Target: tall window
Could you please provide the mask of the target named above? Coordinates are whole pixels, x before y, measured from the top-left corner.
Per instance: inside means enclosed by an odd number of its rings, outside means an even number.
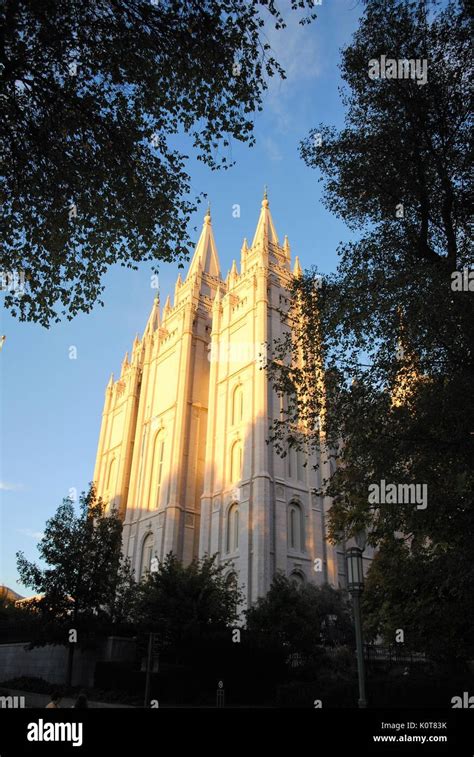
[[[150,485],[148,501],[148,509],[154,508],[158,508],[160,503],[160,496],[163,471],[164,449],[164,434],[159,432],[156,436],[153,449],[152,466],[150,481]]]
[[[305,452],[299,449],[289,448],[288,455],[288,474],[290,478],[295,478],[300,481],[305,481]]]
[[[231,449],[231,462],[230,479],[231,483],[238,482],[242,477],[242,445],[240,441],[236,441],[233,445]]]
[[[296,450],[297,478],[300,482],[305,480],[305,456],[303,450]]]
[[[304,528],[303,513],[299,503],[293,502],[289,504],[288,513],[288,525],[289,547],[293,550],[301,552],[304,551]]]
[[[236,573],[232,572],[226,577],[225,584],[227,589],[234,589],[238,587],[238,582]]]
[[[143,542],[142,549],[142,554],[140,570],[140,577],[145,577],[150,571],[151,561],[153,552],[154,542],[154,537],[152,533],[148,533]]]
[[[238,385],[235,389],[233,393],[232,412],[232,424],[234,425],[242,421],[243,415],[243,390],[241,385]]]
[[[305,581],[303,575],[298,571],[294,571],[290,576],[290,580],[299,588],[300,588],[304,585]]]
[[[300,449],[293,449],[290,447],[288,451],[288,476],[291,478],[295,478],[299,481],[306,481],[306,454],[304,450]]]
[[[107,482],[107,490],[110,491],[111,487],[114,486],[115,465],[116,461],[114,457],[110,464],[108,473]]]
[[[227,527],[226,550],[228,552],[233,552],[237,550],[239,546],[239,507],[237,503],[231,505],[228,511],[227,518]]]
[[[143,474],[145,455],[145,450],[147,437],[147,433],[148,425],[144,425],[141,448],[140,457],[140,467],[138,483],[138,502],[141,507],[142,505],[143,479]]]

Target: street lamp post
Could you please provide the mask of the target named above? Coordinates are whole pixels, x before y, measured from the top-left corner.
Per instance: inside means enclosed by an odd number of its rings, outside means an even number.
[[[365,685],[365,666],[362,628],[360,606],[360,597],[364,587],[363,560],[362,555],[363,551],[363,547],[358,546],[347,549],[348,588],[353,600],[354,615],[356,639],[357,659],[359,690],[359,697],[358,704],[359,708],[367,708],[367,703]]]

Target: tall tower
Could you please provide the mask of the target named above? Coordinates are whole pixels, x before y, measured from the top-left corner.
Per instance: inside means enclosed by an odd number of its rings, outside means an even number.
[[[219,265],[209,211],[205,217],[202,231],[185,282],[179,276],[176,284],[173,306],[168,296],[160,319],[159,303],[156,299],[142,338],[135,340],[130,368],[126,367],[122,382],[133,369],[133,381],[125,390],[131,394],[129,415],[125,415],[116,426],[116,436],[107,435],[108,418],[115,409],[117,386],[112,381],[108,388],[95,474],[98,493],[110,498],[106,483],[109,479],[110,460],[119,457],[124,461],[123,487],[120,491],[121,512],[124,518],[123,547],[138,577],[149,569],[152,557],[162,558],[171,551],[187,564],[198,552],[200,501],[203,483],[207,417],[209,368],[208,351],[211,329],[212,302],[220,280]]]
[[[288,303],[292,277],[300,271],[298,258],[292,273],[290,245],[287,238],[280,245],[270,211],[266,192],[251,247],[245,240],[241,251],[240,274],[235,263],[214,300],[213,313],[205,478],[201,509],[200,555],[218,553],[220,561],[231,560],[229,580],[236,579],[245,589],[249,604],[266,592],[276,571],[280,570],[300,581],[322,582],[329,580],[337,585],[337,560],[333,550],[325,541],[324,502],[312,492],[318,484],[318,473],[312,468],[316,460],[306,457],[302,451],[290,450],[286,458],[280,457],[268,441],[272,421],[280,416],[281,402],[262,367],[265,360],[265,345],[281,337],[284,328],[279,310]]]
[[[131,362],[127,352],[122,362],[120,378],[115,382],[112,374],[106,389],[103,413],[94,473],[94,479],[98,496],[117,509],[121,517],[125,517],[129,489],[130,471],[135,436],[142,365],[142,353],[137,338],[133,346]]]

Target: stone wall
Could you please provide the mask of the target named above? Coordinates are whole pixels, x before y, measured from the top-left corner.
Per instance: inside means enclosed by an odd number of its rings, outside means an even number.
[[[64,684],[66,678],[68,651],[66,647],[59,645],[48,645],[31,649],[24,643],[14,643],[0,644],[0,682],[21,676],[42,678],[52,683],[58,684]],[[133,639],[112,636],[107,638],[98,649],[84,651],[79,649],[75,653],[74,658],[73,679],[73,686],[93,687],[95,666],[99,660],[132,661],[135,655],[135,643]]]

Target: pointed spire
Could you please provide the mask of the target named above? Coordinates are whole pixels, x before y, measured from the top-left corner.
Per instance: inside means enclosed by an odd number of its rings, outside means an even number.
[[[174,305],[175,307],[178,303],[179,293],[183,283],[182,280],[181,273],[179,273],[175,284],[174,295]]]
[[[291,258],[291,250],[289,242],[287,235],[285,235],[284,240],[283,248],[286,256],[289,261]]]
[[[201,272],[200,270],[213,276],[219,276],[219,261],[211,223],[210,206],[209,206],[205,216],[202,231],[193,256],[188,273],[188,278],[193,274]]]
[[[232,289],[236,284],[239,276],[237,266],[235,259],[234,259],[230,270],[226,278],[226,281],[228,288]]]
[[[262,201],[260,214],[255,234],[253,239],[252,246],[255,247],[258,243],[262,243],[264,245],[269,242],[275,244],[279,244],[278,238],[269,208],[269,204],[266,186],[264,192],[264,197]]]
[[[248,247],[247,240],[245,237],[241,248],[241,272],[243,275],[246,271],[246,264],[248,252]]]
[[[218,287],[215,294],[213,302],[213,307],[214,309],[218,309],[220,307],[221,303],[221,292],[220,287]]]
[[[122,372],[122,374],[129,364],[129,358],[128,351],[127,351],[122,362],[122,367],[121,365]]]
[[[168,295],[165,302],[163,313],[163,319],[165,319],[171,310],[170,296]]]
[[[144,336],[154,333],[160,324],[160,307],[159,294],[154,299],[152,309],[144,331]]]
[[[293,270],[293,274],[296,278],[300,278],[302,275],[303,271],[300,264],[299,258],[300,257],[296,256]]]
[[[133,343],[133,352],[135,351],[140,344],[140,340],[137,332]]]
[[[106,390],[110,390],[113,388],[114,382],[114,376],[113,371],[110,376],[110,378],[106,388],[108,389]]]

